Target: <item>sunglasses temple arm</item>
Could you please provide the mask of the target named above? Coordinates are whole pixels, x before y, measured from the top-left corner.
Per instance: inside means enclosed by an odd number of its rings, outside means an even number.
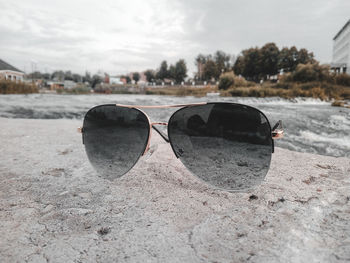
[[[157,128],[154,126],[151,127],[165,140],[165,141],[169,143],[169,139],[167,135],[162,132]]]
[[[274,126],[272,129],[272,138],[275,139],[279,139],[283,137],[284,133],[282,122],[280,119]]]

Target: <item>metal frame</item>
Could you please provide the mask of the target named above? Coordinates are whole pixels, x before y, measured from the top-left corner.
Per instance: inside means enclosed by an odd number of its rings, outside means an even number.
[[[168,143],[169,141],[165,135],[161,133],[158,129],[153,126],[156,125],[162,125],[166,126],[169,124],[166,122],[151,122],[149,116],[143,111],[140,109],[150,109],[171,108],[187,107],[203,105],[207,104],[207,102],[198,102],[200,103],[185,104],[163,105],[134,105],[114,104],[119,107],[134,108],[140,111],[147,117],[149,124],[149,135],[147,143],[147,145],[143,154],[141,155],[145,155],[148,152],[150,144],[152,133],[151,128],[155,129]],[[282,126],[282,122],[283,121],[279,120],[272,129],[271,135],[272,139],[279,139],[283,138],[284,134],[284,131]],[[79,133],[83,133],[83,127],[79,127],[78,130]]]
[[[117,104],[115,105],[120,107],[135,108],[146,108],[150,109],[163,108],[171,108],[182,107],[193,106],[204,105],[208,103],[206,102],[198,102],[200,103],[183,104],[165,105],[129,105]]]

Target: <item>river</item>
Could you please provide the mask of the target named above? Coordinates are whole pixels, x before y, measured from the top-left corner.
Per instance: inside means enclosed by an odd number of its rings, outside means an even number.
[[[241,103],[255,107],[264,112],[273,126],[279,119],[283,121],[285,132],[284,139],[276,141],[276,146],[289,149],[294,151],[316,153],[323,155],[336,156],[343,156],[350,157],[350,109],[336,107],[332,107],[329,102],[325,102],[314,99],[302,99],[300,98],[289,100],[278,98],[268,98],[206,97],[202,98],[147,95],[69,95],[44,94],[33,94],[29,95],[0,95],[0,117],[10,118],[55,119],[65,118],[70,119],[83,119],[85,112],[94,105],[115,103],[145,105],[176,104],[200,102],[205,101],[213,102],[218,101]],[[151,109],[147,111],[152,121],[167,121],[170,116],[176,109]]]

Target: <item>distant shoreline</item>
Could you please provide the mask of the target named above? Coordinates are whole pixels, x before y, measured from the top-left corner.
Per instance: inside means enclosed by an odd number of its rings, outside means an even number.
[[[39,89],[33,86],[30,86],[19,83],[13,83],[7,82],[1,86],[0,94],[29,94],[33,93],[46,94],[68,94],[72,95],[93,94],[101,94],[105,95],[112,94],[126,94],[161,95],[181,97],[187,96],[202,97],[216,96],[225,97],[243,97],[266,98],[278,97],[283,99],[308,98],[318,99],[332,103],[332,106],[350,108],[350,87],[331,84],[323,82],[316,82],[298,83],[294,82],[286,83],[271,83],[269,82],[247,86],[234,86],[227,89],[219,89],[218,85],[203,85],[199,86],[185,85],[146,86],[130,85],[102,85],[94,90],[90,87],[77,87],[69,89],[62,89],[52,90],[44,88]]]
[[[197,86],[184,86],[180,85],[168,86],[145,86],[141,87],[135,86],[128,87],[122,86],[107,86],[105,92],[94,92],[92,90],[81,92],[78,90],[62,90],[57,94],[102,94],[106,95],[111,94],[128,94],[159,95],[183,97],[185,96],[204,97],[214,96],[227,97],[243,97],[266,98],[270,98],[277,97],[285,99],[306,98],[313,98],[331,102],[332,106],[336,106],[350,108],[350,87],[344,87],[335,85],[322,87],[323,83],[319,83],[292,83],[288,86],[279,84],[273,84],[269,83],[265,84],[259,84],[248,87],[235,87],[224,90],[220,90],[217,85]],[[41,93],[48,93],[47,90]]]

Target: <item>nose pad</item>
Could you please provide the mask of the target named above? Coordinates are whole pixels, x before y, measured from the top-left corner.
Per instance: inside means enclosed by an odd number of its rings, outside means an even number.
[[[147,151],[142,157],[143,160],[148,160],[158,148],[158,144],[152,144],[148,149]]]

